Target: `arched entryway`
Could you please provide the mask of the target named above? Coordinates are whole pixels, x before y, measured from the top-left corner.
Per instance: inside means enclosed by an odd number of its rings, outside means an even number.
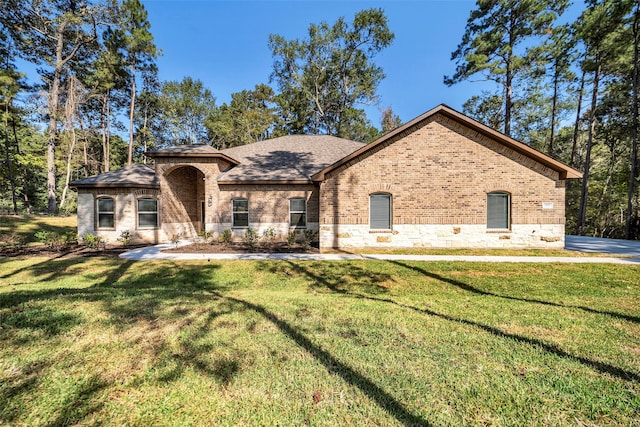
[[[204,228],[203,218],[204,214],[205,175],[196,167],[185,165],[176,167],[168,171],[165,176],[166,187],[162,189],[164,206],[162,214],[163,218],[163,223],[169,225],[173,232],[182,234],[183,238],[193,237]]]

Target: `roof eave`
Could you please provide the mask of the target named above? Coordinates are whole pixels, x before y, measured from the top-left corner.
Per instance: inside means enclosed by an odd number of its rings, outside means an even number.
[[[237,165],[241,163],[239,161],[225,154],[219,153],[168,153],[156,152],[150,151],[152,152],[145,152],[145,156],[152,158],[216,158],[220,158],[225,160],[231,163]]]
[[[217,181],[218,185],[274,185],[272,184],[281,185],[300,185],[307,184],[305,185],[313,184],[313,181],[309,179],[293,179],[267,180],[261,179],[263,180],[221,180]]]
[[[129,183],[100,183],[78,184],[70,183],[69,186],[71,188],[81,189],[102,188],[130,188],[153,189],[160,189],[160,184],[151,184]]]

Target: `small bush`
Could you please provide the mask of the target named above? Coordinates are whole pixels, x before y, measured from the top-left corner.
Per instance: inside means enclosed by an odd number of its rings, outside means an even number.
[[[46,245],[50,248],[58,248],[63,245],[67,245],[67,239],[65,234],[61,235],[57,233],[44,230],[34,233],[34,235],[39,242]]]
[[[63,244],[68,246],[69,245],[77,244],[78,242],[78,236],[77,232],[73,231],[69,231],[71,232],[67,232],[62,235],[63,243]]]
[[[198,233],[198,234],[201,239],[206,243],[209,243],[213,235],[214,234],[210,231],[206,230],[203,230]]]
[[[52,236],[53,233],[45,230],[42,230],[35,233],[34,234],[34,235],[39,242],[43,244],[50,244]]]
[[[177,234],[173,234],[170,240],[173,245],[177,248],[180,241],[182,237],[182,233],[175,233]]]
[[[82,240],[85,245],[92,249],[98,249],[101,245],[103,243],[101,237],[94,234],[88,233],[87,233],[82,236]]]
[[[128,247],[131,241],[133,236],[131,232],[128,230],[123,230],[120,234],[120,235],[117,239],[124,247]]]
[[[256,247],[258,243],[259,239],[258,233],[252,227],[248,227],[245,232],[243,236],[243,242],[246,247],[250,250],[255,250]]]
[[[303,232],[302,241],[302,245],[305,250],[307,250],[310,248],[311,244],[315,239],[317,233],[314,230],[306,229]]]
[[[261,237],[265,244],[269,245],[270,246],[272,245],[276,237],[276,232],[274,228],[270,227],[266,229],[263,232]]]
[[[226,245],[228,245],[232,242],[233,234],[231,229],[226,229],[220,234],[219,239],[220,242]]]
[[[292,230],[288,233],[287,238],[287,245],[290,250],[295,244],[297,240],[297,234],[295,230]]]

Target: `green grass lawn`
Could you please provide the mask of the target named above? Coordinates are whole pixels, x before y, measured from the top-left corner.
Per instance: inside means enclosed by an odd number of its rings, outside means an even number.
[[[41,216],[37,215],[29,216],[0,215],[0,236],[4,236],[11,237],[11,242],[26,244],[37,242],[38,240],[35,236],[35,232],[44,231],[61,235],[77,231],[77,218],[75,215],[69,216]],[[1,244],[3,239],[0,239]]]
[[[217,262],[135,262],[108,258],[0,259],[0,425],[305,425],[638,425],[640,410],[640,266],[525,264],[437,263],[370,261],[336,262],[239,261]]]

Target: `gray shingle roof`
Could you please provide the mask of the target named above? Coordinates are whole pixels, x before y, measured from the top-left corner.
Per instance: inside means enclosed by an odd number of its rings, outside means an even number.
[[[119,169],[96,175],[69,183],[71,187],[125,187],[148,188],[159,188],[159,180],[155,175],[155,169],[151,166],[144,164],[136,164]]]
[[[170,154],[168,155],[177,154],[211,154],[220,153],[220,151],[208,145],[198,144],[194,144],[192,145],[179,145],[160,149],[152,151],[148,153],[151,156],[159,154]]]
[[[222,153],[239,161],[239,165],[222,174],[217,180],[220,182],[279,181],[310,181],[311,176],[356,150],[362,148],[365,144],[332,136],[324,135],[315,136],[309,135],[291,135],[222,150]]]

